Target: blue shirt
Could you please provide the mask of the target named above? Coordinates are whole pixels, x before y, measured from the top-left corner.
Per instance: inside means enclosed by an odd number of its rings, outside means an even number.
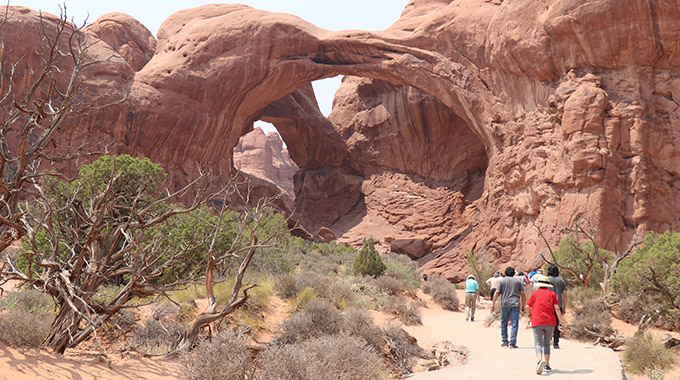
[[[478,284],[474,279],[471,278],[466,280],[466,293],[476,293],[479,287]]]

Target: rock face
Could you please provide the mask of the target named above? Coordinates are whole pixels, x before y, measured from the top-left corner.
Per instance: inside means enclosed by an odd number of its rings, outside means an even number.
[[[270,132],[266,136],[261,128],[255,126],[254,130],[243,136],[240,140],[238,145],[234,149],[233,154],[234,164],[236,169],[272,183],[272,185],[277,186],[280,190],[286,206],[291,210],[294,200],[294,190],[293,177],[298,168],[290,158],[287,150],[283,146],[283,142],[277,132]]]
[[[122,143],[118,149],[163,163],[175,184],[185,183],[202,165],[226,176],[234,170],[232,151],[258,118],[275,124],[300,170],[295,176],[295,216],[310,232],[326,227],[342,240],[359,243],[367,234],[381,242],[393,237],[396,249],[413,249],[425,271],[460,280],[465,272],[464,251],[485,246],[496,264],[535,265],[545,246],[535,227],[541,228],[552,245],[561,240],[562,227],[581,215],[589,216],[605,249],[623,248],[637,231],[680,229],[680,54],[680,4],[670,0],[534,0],[512,1],[458,0],[411,0],[397,23],[383,32],[324,31],[294,16],[260,11],[241,5],[208,5],[175,13],[160,26],[154,56],[139,70],[142,59],[122,48],[149,37],[137,28],[111,28],[98,34],[127,61],[128,67],[106,66],[87,83],[106,78],[111,88],[129,88],[129,96],[123,103],[74,119],[65,139],[107,137]],[[329,120],[321,116],[309,85],[310,81],[345,74]],[[15,18],[35,20],[36,13],[25,10]],[[2,32],[23,26],[11,19]],[[139,51],[148,52],[153,44],[137,44]]]

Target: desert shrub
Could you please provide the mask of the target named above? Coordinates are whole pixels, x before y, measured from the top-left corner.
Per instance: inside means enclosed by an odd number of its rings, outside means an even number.
[[[637,297],[636,306],[647,315],[656,318],[656,324],[668,328],[680,328],[680,233],[668,231],[662,234],[648,233],[639,249],[626,260],[622,261],[612,280],[612,289],[622,298]]]
[[[299,290],[297,284],[297,280],[295,274],[285,274],[277,277],[275,284],[275,290],[277,295],[283,299],[288,299],[294,297],[298,294]]]
[[[38,290],[32,289],[26,289],[18,291],[6,293],[0,301],[0,307],[10,310],[19,310],[30,313],[30,312],[51,311],[55,309],[55,305],[53,299],[48,295]]]
[[[292,379],[301,380],[334,379],[388,379],[389,375],[383,366],[380,357],[360,339],[345,335],[324,336],[293,344],[278,346],[272,346],[265,351],[258,360],[262,369],[260,378],[270,380],[288,380]]]
[[[400,316],[400,320],[405,324],[410,326],[415,325],[422,325],[422,313],[420,307],[414,303],[409,303],[406,308],[402,310]]]
[[[325,335],[333,335],[339,333],[343,327],[343,318],[340,312],[330,303],[326,300],[321,298],[317,298],[310,301],[303,310],[292,315],[282,323],[279,329],[279,338],[276,340],[280,343],[288,344],[308,339]]]
[[[29,312],[16,308],[0,315],[0,339],[9,345],[16,348],[36,348],[40,347],[44,339],[48,335],[54,316],[51,312],[39,311]]]
[[[386,275],[377,278],[375,281],[379,289],[390,295],[396,295],[401,293],[409,289],[409,285],[405,280],[399,279]]]
[[[632,296],[628,296],[619,300],[618,304],[614,307],[614,311],[618,319],[626,321],[630,323],[638,323],[643,318],[647,316],[647,311],[645,307],[641,307],[640,302],[640,298],[634,295]]]
[[[346,311],[343,315],[345,323],[344,324],[344,331],[349,335],[364,339],[370,347],[371,347],[377,352],[379,353],[385,343],[382,330],[377,326],[375,324],[372,317],[364,310],[356,308],[353,308]]]
[[[376,278],[382,275],[386,271],[386,266],[375,248],[372,237],[365,241],[359,253],[353,263],[353,273]]]
[[[608,336],[612,335],[614,331],[611,326],[611,312],[601,300],[593,299],[591,300],[586,300],[584,304],[580,307],[576,307],[573,312],[573,317],[567,331],[569,337],[575,339],[588,341],[593,339],[600,335]]]
[[[663,345],[665,344],[651,333],[645,333],[643,334],[637,334],[627,340],[624,350],[623,359],[626,369],[632,373],[648,373],[652,371],[667,370],[673,363],[673,353]]]
[[[568,290],[568,307],[573,308],[584,305],[587,301],[595,299],[604,295],[600,289],[589,287],[577,286]]]
[[[418,357],[422,356],[424,352],[422,348],[418,346],[416,340],[400,327],[390,326],[384,330],[384,336],[389,349],[389,358],[392,364],[398,368],[404,373],[411,373]]]
[[[314,289],[310,287],[305,287],[298,293],[296,297],[292,299],[291,304],[291,311],[296,312],[302,309],[306,306],[312,301],[318,297],[318,293]]]
[[[51,297],[35,289],[28,289],[19,291],[7,293],[0,301],[0,306],[8,310],[4,313],[0,313],[0,339],[13,347],[32,348],[37,348],[41,346],[44,339],[48,335],[54,316],[54,303]]]
[[[244,380],[253,378],[252,356],[247,347],[247,337],[240,331],[230,329],[223,332],[209,340],[200,340],[194,349],[183,354],[180,358],[182,377],[191,380],[222,380],[227,379]]]
[[[455,288],[448,280],[440,276],[432,276],[423,286],[423,291],[433,297],[433,300],[443,308],[447,310],[458,311],[460,304]]]
[[[152,355],[168,353],[174,349],[179,336],[184,332],[185,328],[183,324],[177,321],[169,320],[164,320],[148,319],[138,326],[129,340],[129,345],[136,350],[145,354],[152,354]]]
[[[406,299],[400,296],[388,296],[385,300],[383,307],[383,310],[388,313],[398,316],[403,323],[407,325],[417,325],[422,324],[422,315],[419,304],[413,303],[409,304]]]
[[[488,250],[484,246],[480,249],[474,250],[468,250],[466,253],[466,259],[470,272],[475,275],[479,286],[480,295],[485,296],[490,295],[490,286],[484,281],[493,276],[494,271]]]
[[[382,256],[384,262],[386,266],[385,275],[402,281],[409,285],[405,286],[407,290],[416,290],[420,285],[420,276],[418,273],[418,265],[415,261],[411,260],[408,256],[394,253],[389,253]]]

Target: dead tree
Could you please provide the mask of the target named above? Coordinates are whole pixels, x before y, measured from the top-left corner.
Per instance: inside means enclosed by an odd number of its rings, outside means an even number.
[[[65,120],[71,115],[83,113],[123,101],[127,95],[111,100],[109,94],[96,94],[88,98],[83,96],[83,75],[96,65],[111,61],[112,56],[104,59],[93,58],[90,53],[93,42],[82,29],[68,22],[65,7],[60,18],[40,15],[39,25],[36,30],[38,46],[31,46],[32,36],[20,35],[12,27],[13,8],[6,6],[0,20],[0,108],[3,116],[0,121],[0,252],[22,237],[26,232],[21,222],[22,213],[18,211],[18,205],[37,178],[46,172],[44,168],[55,162],[74,158],[82,153],[73,153],[75,147],[58,147],[54,140],[66,124]],[[10,39],[29,43],[24,55],[8,47]]]

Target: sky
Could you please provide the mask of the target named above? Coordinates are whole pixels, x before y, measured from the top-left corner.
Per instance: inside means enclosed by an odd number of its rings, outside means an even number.
[[[322,28],[335,31],[352,29],[363,30],[384,30],[398,20],[408,0],[338,0],[334,1],[306,0],[243,0],[232,2],[245,4],[259,9],[296,15]],[[94,0],[10,0],[10,5],[19,5],[59,15],[59,5],[65,3],[69,18],[79,25],[86,19],[88,23],[95,21],[100,15],[115,11],[129,14],[141,22],[155,35],[162,22],[173,13],[180,10],[221,1],[189,0],[112,0],[106,1]],[[327,116],[331,110],[333,96],[340,84],[340,76],[313,82],[316,96],[323,114]],[[266,132],[273,130],[273,126],[261,122],[257,122]]]

